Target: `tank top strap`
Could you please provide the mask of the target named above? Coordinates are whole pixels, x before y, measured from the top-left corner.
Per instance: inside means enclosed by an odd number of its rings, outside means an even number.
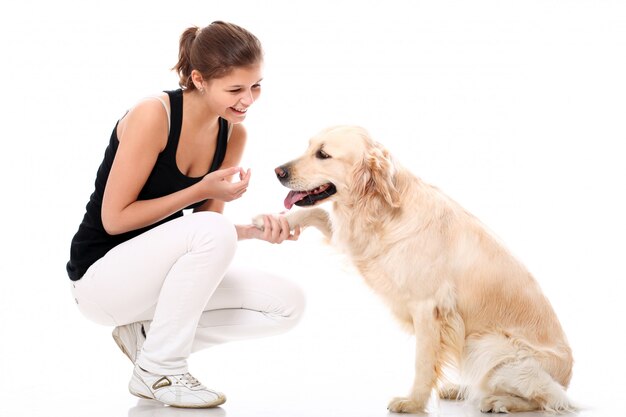
[[[165,91],[168,95],[170,103],[169,116],[170,117],[169,124],[169,130],[168,141],[164,153],[169,152],[173,152],[175,158],[175,156],[180,136],[182,126],[183,106],[183,102],[182,89],[175,90],[171,90]]]
[[[155,99],[159,101],[163,107],[165,111],[167,116],[168,130],[168,136],[171,126],[171,117],[170,110],[167,104],[163,98],[159,96],[151,96],[148,98],[152,98]]]
[[[210,170],[211,172],[219,169],[225,157],[228,142],[230,134],[230,130],[229,128],[231,124],[226,120],[220,117],[218,120],[219,122],[219,129],[216,146],[215,152],[213,157],[213,161]]]

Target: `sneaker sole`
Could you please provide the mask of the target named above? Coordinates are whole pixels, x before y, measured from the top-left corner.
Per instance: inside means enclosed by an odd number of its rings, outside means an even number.
[[[225,403],[227,398],[223,397],[222,397],[211,403],[205,405],[197,406],[189,406],[170,404],[170,406],[177,408],[190,408],[195,409],[208,408],[212,408],[217,407]]]
[[[225,396],[220,397],[212,403],[197,405],[191,405],[171,404],[162,402],[152,397],[147,396],[143,394],[129,389],[130,393],[135,396],[142,399],[151,400],[163,403],[172,407],[181,408],[199,409],[204,408],[213,408],[223,404],[227,401]]]

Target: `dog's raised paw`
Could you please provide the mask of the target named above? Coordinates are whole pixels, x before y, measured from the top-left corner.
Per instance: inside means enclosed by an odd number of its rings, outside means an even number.
[[[252,223],[256,228],[260,230],[264,230],[264,215],[260,214],[252,218]]]
[[[389,402],[388,409],[389,411],[397,413],[423,413],[425,407],[417,402],[409,398],[405,397],[396,397]]]
[[[252,224],[258,229],[262,231],[264,230],[264,224],[265,216],[270,216],[276,220],[278,221],[280,215],[276,214],[259,214],[261,215],[257,215],[252,218]],[[289,219],[292,214],[288,214],[285,216],[289,224],[291,230],[295,229],[294,228],[293,224],[294,224],[293,220]]]

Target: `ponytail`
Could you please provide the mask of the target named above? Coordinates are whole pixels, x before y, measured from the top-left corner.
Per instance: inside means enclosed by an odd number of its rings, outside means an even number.
[[[191,48],[193,43],[196,38],[199,28],[195,25],[194,27],[190,27],[184,31],[180,38],[179,47],[178,62],[173,68],[179,75],[179,84],[181,88],[193,90],[195,87],[191,79],[192,68],[190,54]]]

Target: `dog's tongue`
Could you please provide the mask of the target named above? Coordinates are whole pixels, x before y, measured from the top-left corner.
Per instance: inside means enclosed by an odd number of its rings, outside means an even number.
[[[298,191],[290,191],[284,201],[284,205],[287,210],[291,209],[295,203],[303,199],[307,194],[306,192]]]

